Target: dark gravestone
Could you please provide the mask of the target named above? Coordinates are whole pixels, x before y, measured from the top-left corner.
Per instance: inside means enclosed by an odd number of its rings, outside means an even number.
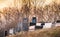
[[[35,29],[42,29],[43,27],[43,25],[39,26],[35,26]]]
[[[36,17],[33,17],[32,20],[32,22],[30,22],[30,26],[36,25]]]
[[[6,32],[5,30],[5,36],[9,35],[8,34],[7,30]]]
[[[36,25],[36,23],[32,23],[31,21],[30,26]]]
[[[13,31],[14,31],[14,34],[16,34],[16,32],[19,32],[23,30],[22,26],[23,28],[23,22],[18,22],[16,27],[15,27]]]
[[[23,31],[28,31],[28,24],[27,23],[23,23]]]
[[[0,30],[0,37],[5,37],[5,35],[4,30]]]
[[[32,19],[32,23],[36,23],[36,17],[33,17]]]
[[[57,20],[57,23],[60,23],[60,20]]]
[[[17,27],[17,31],[20,32],[22,27],[21,28],[22,22],[19,22]]]
[[[42,29],[45,24],[43,21],[41,24],[41,26],[35,26],[35,29]]]
[[[41,25],[45,25],[44,21],[43,23],[42,21]]]
[[[17,26],[20,26],[18,25],[13,29],[13,33],[16,34],[16,33],[21,31],[21,28]]]
[[[45,24],[43,21],[41,24],[41,30]]]
[[[28,31],[28,18],[23,18],[23,31]]]
[[[28,23],[28,18],[23,18],[23,23]]]
[[[16,34],[17,30],[17,27],[15,27],[13,31],[15,32],[12,33]]]
[[[5,32],[5,36],[8,36],[9,34],[9,30],[6,30]]]

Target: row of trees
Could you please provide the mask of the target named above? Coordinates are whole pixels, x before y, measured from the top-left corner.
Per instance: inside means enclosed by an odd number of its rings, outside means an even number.
[[[6,24],[7,27],[9,27],[7,26],[7,23],[8,25],[13,25],[13,26],[16,25],[19,21],[21,22],[23,20],[22,18],[24,18],[25,17],[29,19],[29,22],[31,22],[33,16],[34,17],[34,16],[37,17],[37,22],[42,22],[43,21],[43,22],[53,22],[60,19],[60,5],[59,5],[54,2],[52,5],[50,4],[50,5],[46,5],[44,8],[43,7],[37,7],[36,5],[34,5],[34,1],[29,0],[28,2],[24,0],[22,4],[23,4],[22,7],[19,9],[17,7],[7,7],[3,9],[3,12],[0,12],[0,14],[2,14],[5,20],[5,22],[3,22],[3,25]],[[0,23],[2,23],[3,20],[0,20]],[[0,19],[2,16],[0,15]],[[31,4],[31,3],[33,3]],[[32,5],[33,4],[33,6]],[[35,1],[36,2],[36,1]],[[27,2],[27,3],[26,2]],[[20,19],[21,19],[21,20]],[[14,25],[13,24],[14,24]]]

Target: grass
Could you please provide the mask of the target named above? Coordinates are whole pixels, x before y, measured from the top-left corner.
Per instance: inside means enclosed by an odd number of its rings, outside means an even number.
[[[25,32],[27,31],[18,33],[16,35],[6,36],[9,37],[60,37],[60,27],[56,27],[56,28],[47,29],[43,29],[30,32]]]

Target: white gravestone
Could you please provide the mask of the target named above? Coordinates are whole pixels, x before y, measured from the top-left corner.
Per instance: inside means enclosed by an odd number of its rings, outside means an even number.
[[[29,31],[34,31],[35,30],[35,26],[30,26],[29,29]]]
[[[44,24],[43,29],[47,28],[51,28],[52,27],[52,23],[45,23],[45,26]]]
[[[13,27],[12,29],[9,30],[9,34],[14,34],[13,30],[14,31]]]
[[[36,26],[41,26],[41,23],[36,23]]]
[[[55,27],[60,26],[60,23],[56,23],[55,26],[57,26]]]

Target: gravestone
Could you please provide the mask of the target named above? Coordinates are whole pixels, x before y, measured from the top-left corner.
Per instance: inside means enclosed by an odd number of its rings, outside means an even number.
[[[32,19],[32,23],[36,23],[36,17],[33,17]]]
[[[36,26],[41,26],[41,23],[36,23]]]
[[[33,17],[32,20],[32,22],[30,22],[30,26],[36,25],[36,17]]]
[[[34,31],[35,29],[35,25],[33,26],[29,26],[29,31]]]
[[[60,23],[60,20],[55,21],[58,23]]]
[[[42,22],[40,23],[36,23],[35,29],[42,29],[45,24],[46,23]]]
[[[23,30],[23,22],[18,22],[13,31],[14,34],[16,34],[16,32],[19,32]]]
[[[30,26],[36,25],[36,23],[34,23],[30,22]]]
[[[28,18],[23,18],[23,31],[28,31]]]
[[[39,26],[35,26],[35,29],[42,29],[43,27],[43,25]]]
[[[7,36],[9,35],[9,30],[5,30],[4,32],[6,37]]]
[[[5,37],[5,35],[4,30],[0,30],[0,37]]]
[[[52,23],[45,23],[45,26],[44,24],[43,29],[50,28],[52,27]]]
[[[8,34],[7,30],[6,32],[5,30],[5,36],[9,35]]]
[[[11,28],[9,31],[10,36],[11,35],[14,34],[14,28]]]
[[[43,23],[42,21],[41,25],[45,25],[44,21]]]

